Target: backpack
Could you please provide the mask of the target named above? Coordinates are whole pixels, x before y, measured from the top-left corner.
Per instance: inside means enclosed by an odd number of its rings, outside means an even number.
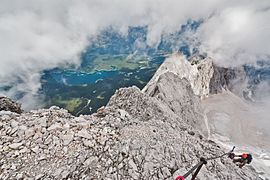
[[[247,158],[248,162],[246,163],[250,164],[252,160],[252,155],[251,154],[247,154]]]
[[[233,152],[231,152],[227,154],[230,159],[233,159],[235,155]]]

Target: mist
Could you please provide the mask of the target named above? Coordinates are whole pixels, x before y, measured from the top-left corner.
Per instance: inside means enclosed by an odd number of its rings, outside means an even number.
[[[0,94],[14,98],[21,101],[26,109],[30,109],[36,106],[42,100],[38,92],[41,86],[40,79],[43,71],[57,67],[72,64],[79,67],[81,54],[96,36],[105,29],[110,27],[126,36],[129,27],[143,26],[147,28],[147,46],[157,47],[163,35],[174,33],[189,20],[203,22],[196,31],[188,30],[184,33],[177,44],[187,43],[192,48],[198,48],[201,53],[206,53],[210,56],[221,66],[229,67],[247,64],[254,64],[259,60],[269,61],[270,49],[269,39],[270,35],[270,0],[241,0],[237,1],[229,0],[166,0],[139,0],[135,1],[125,0],[114,0],[110,1],[100,0],[61,0],[57,1],[33,0],[22,1],[18,0],[0,0]],[[18,92],[23,96],[17,97]]]

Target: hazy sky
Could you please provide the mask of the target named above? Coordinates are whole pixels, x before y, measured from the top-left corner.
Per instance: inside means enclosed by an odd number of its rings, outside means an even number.
[[[129,26],[148,26],[147,44],[153,46],[159,43],[161,35],[165,33],[172,33],[178,30],[181,24],[185,24],[189,19],[194,20],[205,20],[196,32],[186,32],[191,45],[195,42],[200,44],[199,48],[202,52],[206,52],[215,59],[218,64],[225,66],[239,65],[243,64],[256,62],[258,59],[265,58],[270,55],[270,0],[264,0],[144,0],[60,0],[55,1],[41,0],[0,0],[0,87],[13,85],[13,88],[8,91],[4,91],[0,93],[13,97],[16,92],[21,91],[26,93],[22,101],[28,102],[32,99],[37,91],[40,87],[40,74],[43,70],[53,68],[63,64],[69,63],[80,64],[80,54],[89,44],[89,38],[95,36],[103,29],[109,26],[114,28],[125,35]],[[13,84],[20,79],[21,83]]]

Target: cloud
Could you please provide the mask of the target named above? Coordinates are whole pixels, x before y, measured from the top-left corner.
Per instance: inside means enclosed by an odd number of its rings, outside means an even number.
[[[267,59],[270,53],[270,43],[268,39],[270,36],[270,23],[266,20],[270,18],[270,1],[241,1],[241,4],[239,4],[222,9],[206,20],[200,27],[196,35],[201,43],[200,50],[206,52],[216,60],[216,62],[223,66],[236,66],[253,63],[260,59]]]
[[[256,115],[256,119],[254,119],[262,129],[262,133],[263,131],[267,137],[266,137],[269,141],[270,135],[269,129],[270,125],[270,119],[269,115],[270,103],[270,93],[269,95],[270,89],[270,81],[268,80],[269,81],[265,80],[267,81],[262,81],[257,88],[255,96],[256,102],[254,105],[254,109],[253,111]]]
[[[129,26],[148,26],[148,31],[146,44],[156,48],[162,35],[176,32],[184,24],[189,20],[203,20],[204,22],[196,32],[190,31],[185,33],[185,42],[200,44],[199,48],[202,52],[206,52],[223,65],[241,64],[253,62],[270,54],[269,38],[269,12],[270,2],[266,0],[218,0],[139,0],[135,1],[127,0],[61,0],[57,1],[35,0],[22,1],[18,0],[1,0],[0,5],[0,85],[1,93],[13,97],[19,92],[23,92],[28,102],[33,96],[33,103],[40,86],[40,74],[44,70],[68,64],[80,65],[80,53],[91,43],[90,39],[107,27],[111,27],[123,34],[126,34]],[[138,41],[136,46],[141,47],[146,46]],[[178,45],[182,43],[180,39]],[[12,88],[2,88],[12,86]]]

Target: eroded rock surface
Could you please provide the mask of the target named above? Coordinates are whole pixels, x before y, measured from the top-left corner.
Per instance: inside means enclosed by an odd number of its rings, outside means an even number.
[[[247,91],[246,87],[247,83],[247,80],[245,72],[243,68],[236,68],[234,69],[219,67],[215,65],[210,57],[206,57],[194,56],[188,60],[184,55],[174,54],[167,58],[164,62],[159,68],[149,83],[144,87],[143,92],[152,91],[153,84],[155,85],[159,78],[159,76],[167,72],[171,72],[178,76],[179,78],[183,79],[183,78],[187,79],[191,86],[195,95],[197,95],[202,98],[206,97],[211,94],[215,94],[223,92],[225,90],[229,90],[241,97],[243,96],[243,91]]]
[[[203,120],[200,115],[200,103],[185,79],[180,79],[174,73],[166,73],[160,77],[157,84],[153,88],[158,87],[158,91],[149,91],[149,95],[140,91],[137,87],[124,88],[117,91],[106,107],[100,108],[96,114],[77,117],[72,116],[65,110],[55,107],[18,114],[4,111],[0,116],[0,179],[172,179],[185,173],[203,157],[207,158],[222,154],[226,151],[220,148],[214,143],[204,138],[199,127]],[[246,166],[242,169],[237,168],[227,157],[211,161],[202,169],[197,179],[259,179],[252,166]],[[172,87],[170,92],[166,85]]]

